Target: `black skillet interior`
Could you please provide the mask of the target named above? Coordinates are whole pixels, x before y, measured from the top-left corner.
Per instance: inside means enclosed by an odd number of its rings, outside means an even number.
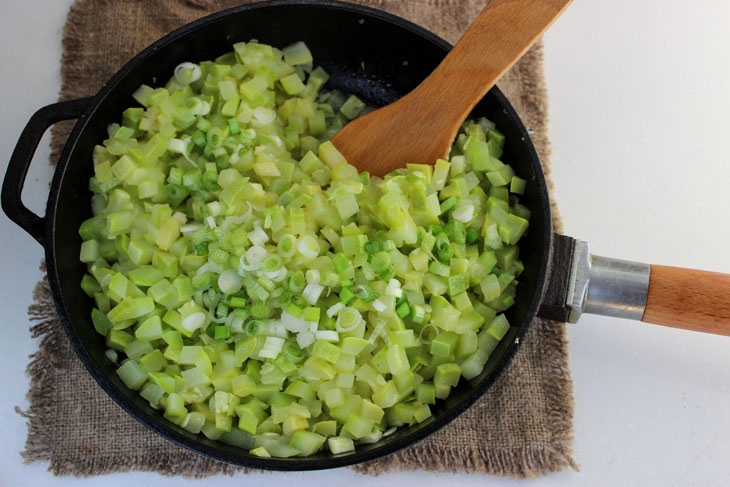
[[[47,214],[49,218],[47,257],[52,288],[65,327],[76,349],[89,371],[110,396],[135,418],[172,441],[225,462],[265,469],[296,470],[331,468],[364,461],[390,453],[425,437],[450,421],[480,397],[493,382],[517,349],[516,338],[523,336],[536,312],[544,284],[551,239],[550,213],[545,182],[536,153],[525,129],[505,97],[496,89],[491,90],[475,111],[475,115],[487,115],[507,137],[504,157],[529,183],[522,201],[532,210],[531,227],[521,246],[526,269],[521,279],[517,302],[508,315],[513,326],[491,357],[481,376],[456,388],[448,399],[437,405],[434,416],[420,425],[403,429],[374,445],[359,446],[356,453],[335,455],[326,454],[300,459],[263,459],[250,455],[244,450],[189,433],[168,422],[135,393],[125,388],[104,356],[105,344],[90,323],[91,302],[78,286],[85,268],[78,260],[80,241],[77,230],[82,221],[91,216],[87,182],[92,173],[92,148],[106,138],[107,124],[120,121],[122,109],[136,105],[131,94],[142,83],[153,85],[167,81],[177,63],[211,59],[231,50],[232,43],[254,39],[280,47],[302,39],[310,47],[316,62],[332,75],[328,85],[358,95],[372,105],[378,106],[391,102],[416,86],[438,63],[448,51],[448,44],[420,27],[376,10],[328,2],[273,2],[239,7],[201,19],[161,39],[132,60],[106,84],[75,128],[66,146],[52,185]]]

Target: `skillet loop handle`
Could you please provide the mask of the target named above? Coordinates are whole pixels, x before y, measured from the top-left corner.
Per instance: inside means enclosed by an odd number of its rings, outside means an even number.
[[[11,157],[3,183],[1,197],[2,208],[9,218],[21,227],[43,245],[46,219],[37,215],[25,206],[22,201],[22,192],[28,170],[38,145],[43,135],[50,126],[58,122],[81,117],[90,103],[92,98],[82,98],[48,105],[40,109],[31,117],[20,136]]]

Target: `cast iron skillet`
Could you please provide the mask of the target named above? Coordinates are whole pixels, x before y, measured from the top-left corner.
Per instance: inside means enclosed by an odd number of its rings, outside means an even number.
[[[173,442],[214,459],[248,467],[278,470],[303,470],[333,468],[370,460],[396,451],[422,439],[449,423],[484,394],[511,360],[538,311],[545,289],[553,240],[549,196],[540,163],[528,133],[507,99],[495,86],[473,111],[475,116],[488,116],[507,137],[503,158],[528,182],[522,202],[532,211],[529,233],[521,240],[521,256],[526,266],[517,290],[516,304],[507,312],[512,327],[491,356],[482,374],[471,381],[462,381],[447,400],[438,402],[434,415],[422,424],[400,430],[375,444],[358,446],[356,452],[334,455],[325,453],[306,458],[266,459],[250,455],[247,451],[189,433],[169,422],[135,392],[127,389],[116,375],[114,366],[104,357],[105,341],[95,332],[89,317],[92,303],[79,286],[86,266],[78,260],[81,241],[77,231],[82,221],[92,216],[88,181],[92,174],[92,149],[107,137],[106,126],[119,121],[123,110],[136,104],[131,95],[142,83],[153,85],[170,77],[175,66],[184,61],[200,62],[230,51],[232,43],[254,39],[280,48],[301,39],[311,48],[316,64],[323,66],[331,76],[328,86],[355,94],[376,107],[389,103],[411,90],[433,70],[451,47],[448,43],[419,26],[379,10],[331,1],[293,0],[246,5],[213,14],[178,29],[148,47],[117,72],[95,96],[46,106],[32,116],[21,136],[10,161],[2,189],[2,206],[7,215],[45,247],[48,276],[55,304],[67,334],[84,365],[101,387],[126,411],[143,424]],[[44,217],[37,216],[22,204],[21,193],[30,161],[45,130],[56,122],[69,119],[78,119],[57,164]]]

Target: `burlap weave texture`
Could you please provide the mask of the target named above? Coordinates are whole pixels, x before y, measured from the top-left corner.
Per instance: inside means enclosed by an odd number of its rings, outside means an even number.
[[[371,474],[392,470],[460,471],[529,477],[574,466],[571,455],[573,405],[564,325],[537,319],[513,362],[487,394],[456,421],[427,439],[391,456],[352,468]],[[29,435],[24,456],[29,461],[50,461],[50,469],[57,475],[94,475],[117,471],[140,470],[197,477],[243,470],[207,459],[164,440],[133,420],[99,388],[76,357],[56,315],[46,280],[35,291],[35,303],[30,309],[34,336],[41,337],[40,350],[34,355],[28,370],[32,379],[29,411]],[[93,95],[128,59],[166,33],[196,18],[243,3],[239,1],[207,0],[145,2],[132,0],[78,0],[72,7],[65,26],[62,65],[62,100]],[[549,179],[549,146],[546,134],[546,95],[543,81],[541,47],[538,43],[498,83],[528,127]],[[416,22],[454,44],[483,6],[483,0],[360,0],[362,4],[377,7]],[[54,162],[73,123],[55,125],[52,140]]]

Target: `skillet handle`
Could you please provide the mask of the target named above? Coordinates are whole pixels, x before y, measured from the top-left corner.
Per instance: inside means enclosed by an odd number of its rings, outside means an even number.
[[[650,323],[721,335],[730,335],[730,274],[726,274],[658,265],[651,265],[651,269],[646,306],[642,321]]]
[[[40,244],[44,246],[45,217],[38,216],[24,205],[22,201],[22,192],[28,170],[38,145],[46,130],[52,125],[60,121],[78,118],[84,113],[92,98],[85,98],[51,104],[40,109],[31,117],[20,136],[10,159],[3,183],[1,197],[2,208],[8,217],[36,239]]]
[[[646,264],[593,255],[587,242],[556,234],[553,236],[548,283],[538,315],[543,318],[574,323],[585,313],[629,319],[690,330],[730,336],[730,274]]]

